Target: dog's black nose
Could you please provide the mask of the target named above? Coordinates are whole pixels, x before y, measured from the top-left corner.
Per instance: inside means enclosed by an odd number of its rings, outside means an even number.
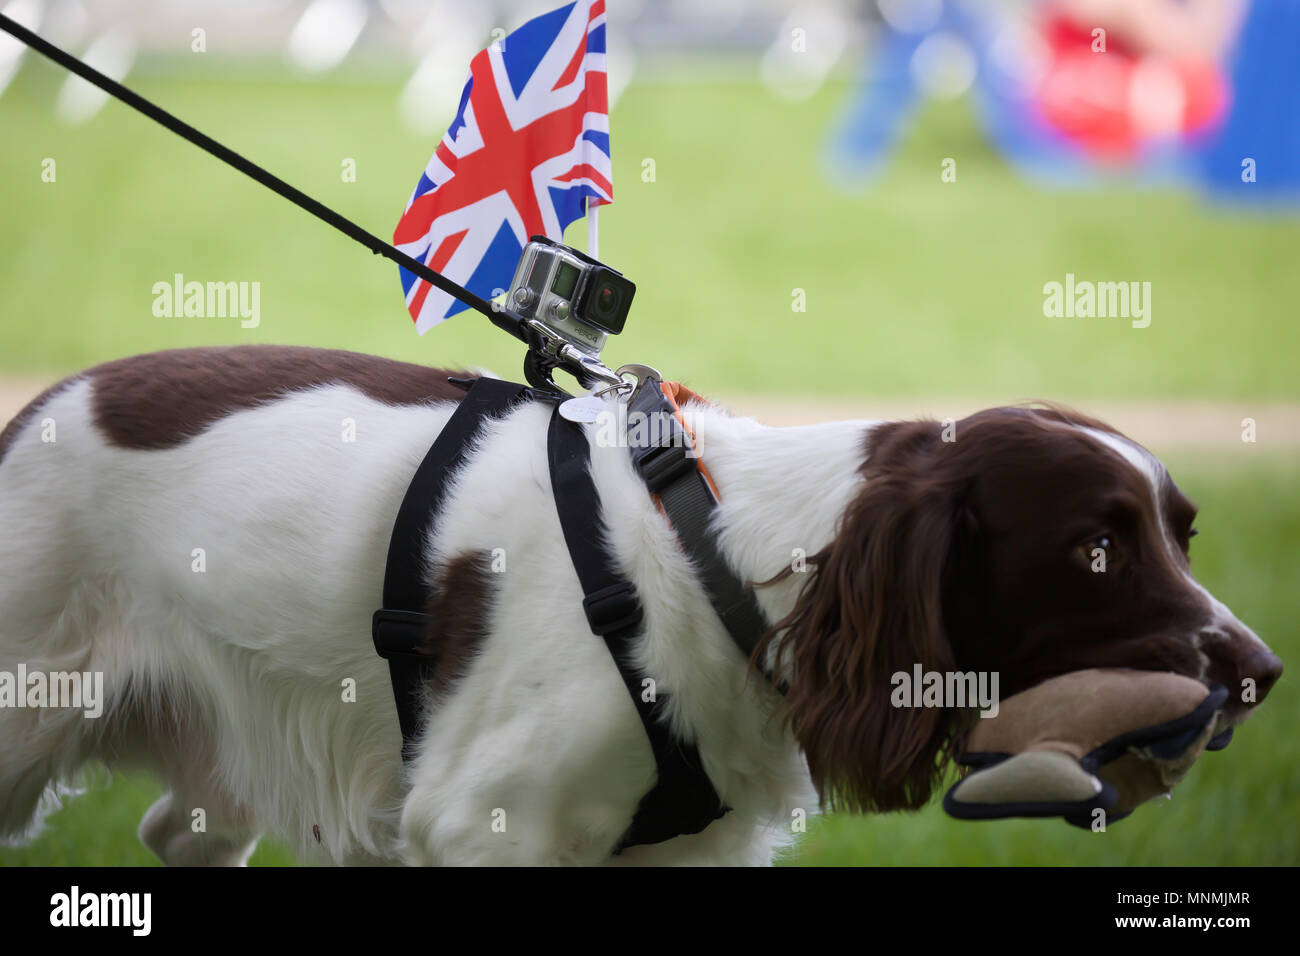
[[[1243,683],[1247,678],[1255,681],[1255,704],[1261,703],[1283,673],[1283,662],[1269,649],[1261,646],[1254,649],[1246,656],[1241,665],[1241,676]]]

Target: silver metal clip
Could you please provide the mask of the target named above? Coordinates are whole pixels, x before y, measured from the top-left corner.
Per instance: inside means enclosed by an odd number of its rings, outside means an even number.
[[[636,364],[626,364],[616,369],[615,374],[620,378],[630,375],[635,378],[635,388],[638,388],[647,381],[652,381],[660,385],[663,380],[658,370],[648,365]]]

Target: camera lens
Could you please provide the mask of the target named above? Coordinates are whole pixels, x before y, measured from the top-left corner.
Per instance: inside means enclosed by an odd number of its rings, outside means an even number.
[[[593,277],[583,304],[583,311],[587,320],[607,332],[614,334],[620,333],[626,320],[635,286],[617,273],[603,269]]]
[[[605,286],[598,291],[596,306],[597,314],[603,318],[609,317],[616,311],[620,298],[616,290],[610,286]]]

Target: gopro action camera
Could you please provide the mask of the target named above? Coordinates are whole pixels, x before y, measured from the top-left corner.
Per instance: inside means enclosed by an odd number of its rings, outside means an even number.
[[[540,236],[533,236],[525,248],[508,292],[507,305],[534,327],[544,326],[543,338],[554,341],[557,351],[566,343],[590,359],[598,359],[608,336],[622,333],[635,291],[635,285],[617,271],[578,251]]]

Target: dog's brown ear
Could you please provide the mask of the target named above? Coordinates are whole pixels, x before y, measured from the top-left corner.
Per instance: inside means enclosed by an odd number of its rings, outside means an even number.
[[[892,706],[893,676],[902,672],[910,680],[917,665],[924,671],[951,672],[956,662],[943,628],[942,582],[959,519],[943,486],[918,463],[939,428],[933,423],[906,423],[886,436],[874,436],[863,490],[846,511],[836,538],[810,561],[807,579],[791,613],[774,627],[758,653],[775,641],[775,666],[789,680],[786,717],[807,758],[811,774],[824,803],[836,808],[862,812],[920,808],[941,778],[957,716],[941,707]]]

